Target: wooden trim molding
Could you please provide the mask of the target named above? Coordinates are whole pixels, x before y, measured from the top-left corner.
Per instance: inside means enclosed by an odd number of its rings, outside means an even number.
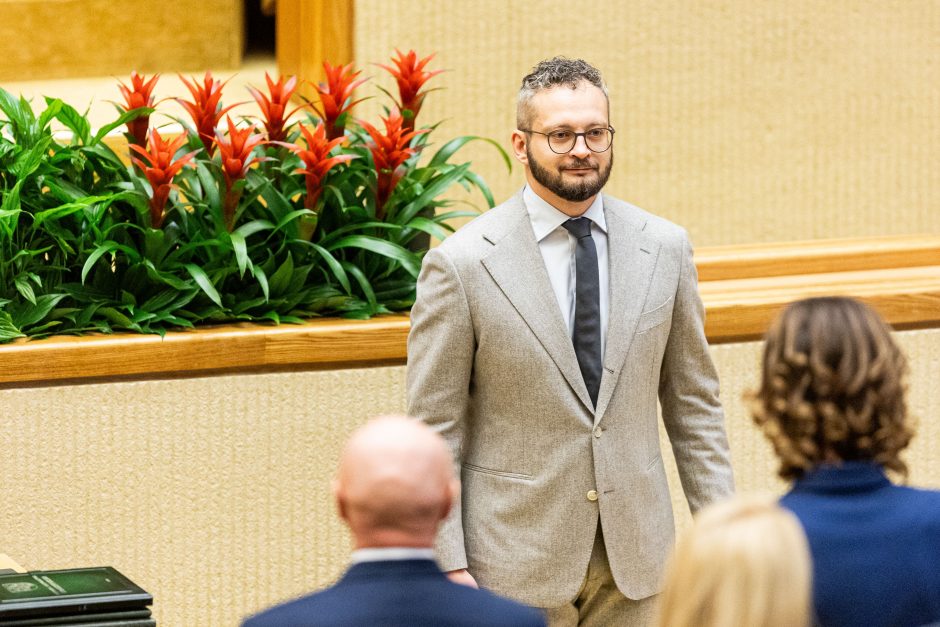
[[[815,240],[708,247],[696,251],[695,258],[700,281],[705,281],[838,272],[940,265],[940,236],[930,235],[897,236]]]
[[[303,81],[298,92],[309,99],[316,99],[317,95],[313,86],[324,79],[322,64],[327,61],[334,65],[344,65],[352,62],[354,54],[354,0],[278,0],[276,8],[276,53],[279,72],[283,75],[295,75]]]
[[[0,387],[137,378],[166,378],[224,373],[371,367],[405,363],[409,317],[399,313],[363,321],[323,318],[296,325],[271,326],[242,323],[171,333],[165,337],[124,334],[75,337],[63,336],[33,341],[20,340],[0,347]],[[875,307],[895,329],[940,327],[940,237],[914,237],[816,241],[766,245],[704,248],[696,254],[702,298],[706,309],[705,333],[712,344],[758,340],[778,311],[788,303],[809,296],[842,295],[857,297]]]

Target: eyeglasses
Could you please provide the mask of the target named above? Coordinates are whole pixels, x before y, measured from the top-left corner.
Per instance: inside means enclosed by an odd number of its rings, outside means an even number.
[[[596,127],[583,132],[578,132],[562,129],[556,130],[546,133],[528,129],[519,129],[520,131],[542,135],[547,137],[549,147],[555,154],[565,154],[569,152],[575,147],[578,137],[584,137],[585,145],[593,152],[599,153],[604,152],[610,148],[615,130],[611,127]]]

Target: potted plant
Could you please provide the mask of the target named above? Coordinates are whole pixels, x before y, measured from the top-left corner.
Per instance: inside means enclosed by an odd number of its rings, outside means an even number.
[[[375,124],[353,117],[353,92],[365,82],[353,67],[324,64],[326,80],[317,86],[319,101],[294,106],[295,78],[266,79],[265,89],[248,89],[261,110],[261,119],[236,116],[238,106],[222,103],[225,83],[207,74],[201,79],[183,79],[191,99],[176,98],[186,115],[170,117],[151,96],[158,77],[130,76],[116,120],[93,133],[87,117],[59,99],[45,98],[46,108],[37,115],[30,103],[0,90],[0,216],[0,342],[24,336],[39,338],[50,334],[125,331],[162,334],[173,329],[234,320],[297,322],[313,316],[332,315],[363,318],[411,307],[417,274],[431,236],[442,239],[452,230],[447,221],[475,213],[452,208],[446,194],[455,185],[479,190],[490,207],[494,204],[487,185],[464,163],[451,163],[456,152],[469,141],[483,140],[497,147],[509,167],[509,156],[492,140],[462,135],[438,145],[430,140],[436,126],[417,126],[427,81],[439,72],[425,70],[430,60],[412,52],[398,54],[385,69],[394,74],[400,94]],[[122,157],[104,138],[125,124],[129,153]],[[154,125],[157,114],[177,123],[176,132]],[[60,139],[52,130],[54,120],[70,130],[68,139]]]

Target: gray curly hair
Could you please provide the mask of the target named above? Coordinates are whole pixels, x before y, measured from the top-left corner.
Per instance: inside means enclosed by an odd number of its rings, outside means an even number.
[[[599,70],[583,60],[557,56],[551,59],[541,61],[523,78],[517,99],[517,128],[528,128],[531,121],[532,113],[530,103],[536,93],[562,84],[575,90],[583,81],[600,89],[609,102],[608,90]]]

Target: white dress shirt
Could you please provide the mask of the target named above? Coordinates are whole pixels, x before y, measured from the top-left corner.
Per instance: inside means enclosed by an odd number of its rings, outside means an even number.
[[[549,279],[570,337],[573,336],[576,298],[576,266],[575,262],[576,238],[561,225],[571,217],[552,206],[536,194],[530,187],[526,186],[523,192],[523,198],[541,254],[548,272]],[[591,232],[597,252],[600,291],[599,300],[601,322],[601,348],[603,356],[605,350],[609,313],[609,274],[607,229],[604,215],[602,195],[598,194],[592,204],[582,216],[591,220]]]
[[[354,550],[351,555],[350,560],[352,564],[356,564],[366,562],[412,560],[423,559],[436,561],[435,553],[433,548],[397,547],[371,547]]]

